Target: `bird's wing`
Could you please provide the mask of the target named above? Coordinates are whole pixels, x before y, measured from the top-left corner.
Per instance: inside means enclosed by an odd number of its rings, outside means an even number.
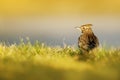
[[[87,38],[83,35],[81,35],[78,39],[78,47],[85,50],[88,50],[88,45],[89,47],[88,42]]]
[[[90,35],[89,37],[88,35],[89,42],[88,40],[89,44],[88,42],[89,45],[89,48],[92,49],[98,46],[99,44],[98,38],[94,35]]]

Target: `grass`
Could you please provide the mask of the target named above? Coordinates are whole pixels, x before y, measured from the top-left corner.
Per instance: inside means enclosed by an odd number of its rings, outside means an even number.
[[[78,49],[75,48],[71,46],[67,46],[63,48],[59,46],[54,47],[50,47],[43,44],[41,44],[38,42],[37,41],[34,45],[29,42],[25,44],[26,43],[22,42],[19,44],[6,45],[5,43],[0,43],[0,80],[120,80],[119,73],[120,75],[120,49],[114,48],[106,49],[104,46],[103,48],[101,47],[91,52],[90,53],[90,54],[85,56],[80,54]]]

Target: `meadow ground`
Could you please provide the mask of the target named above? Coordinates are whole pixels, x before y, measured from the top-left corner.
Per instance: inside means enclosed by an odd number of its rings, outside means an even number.
[[[110,48],[108,49],[104,47],[101,47],[91,52],[87,55],[81,55],[78,49],[71,46],[59,47],[61,46],[51,47],[47,46],[38,42],[34,43],[36,44],[31,44],[30,42],[26,43],[22,42],[19,44],[6,45],[6,44],[1,42],[0,45],[0,80],[120,80],[120,49],[114,48]]]

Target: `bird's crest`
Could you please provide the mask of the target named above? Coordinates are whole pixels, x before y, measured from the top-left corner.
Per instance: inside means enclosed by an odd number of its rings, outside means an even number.
[[[94,26],[91,24],[84,24],[86,25],[82,25],[80,28],[88,29],[89,28],[90,30],[91,26]]]
[[[84,25],[80,26],[82,27],[78,27],[81,29],[82,33],[90,33],[88,32],[92,33],[92,27],[91,29],[92,24],[86,24]]]

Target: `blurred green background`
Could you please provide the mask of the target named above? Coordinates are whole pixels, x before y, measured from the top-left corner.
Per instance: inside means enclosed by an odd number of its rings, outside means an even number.
[[[120,30],[120,0],[0,0],[0,40],[12,43],[17,42],[15,43],[19,42],[19,38],[23,38],[28,37],[30,38],[31,42],[38,40],[45,43],[49,45],[62,45],[65,43],[69,45],[76,45],[77,43],[77,39],[80,34],[80,32],[74,29],[75,26],[79,26],[83,24],[90,23],[91,23],[95,26],[93,26],[93,30],[100,40],[100,44],[106,43],[107,45],[116,46],[118,47],[120,44],[120,36],[119,38]]]

